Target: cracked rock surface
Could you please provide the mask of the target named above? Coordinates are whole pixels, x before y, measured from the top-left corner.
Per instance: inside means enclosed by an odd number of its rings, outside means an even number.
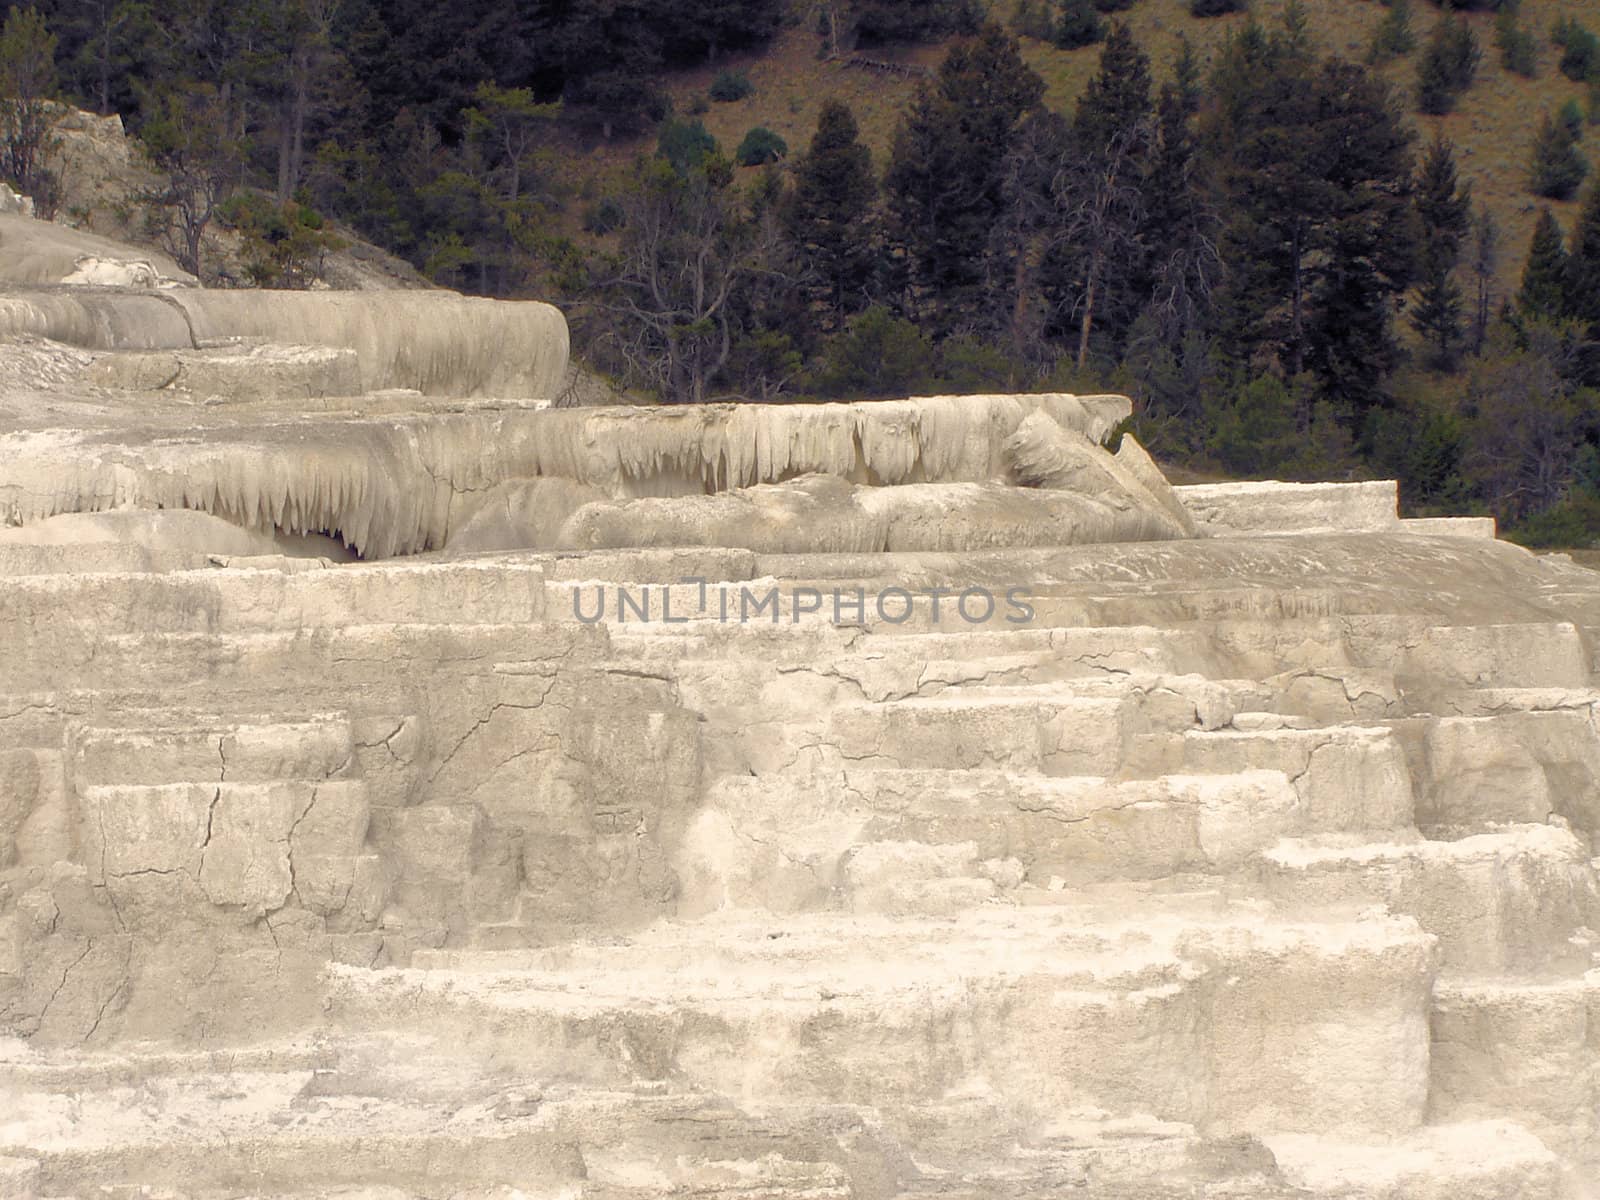
[[[239,351],[266,374],[217,403],[150,381],[153,361],[206,353],[159,343],[173,311],[162,299],[69,291],[0,302],[27,337],[0,353],[0,839],[0,1196],[98,1198],[971,1200],[1072,1196],[1154,1200],[1592,1200],[1600,1191],[1600,682],[1600,575],[1496,541],[1481,524],[1399,521],[1390,487],[1171,489],[1137,446],[1099,447],[1127,404],[1112,397],[955,397],[758,411],[561,411],[462,384],[501,371],[444,321],[427,390],[308,397],[303,356]],[[185,316],[301,347],[314,314],[272,297],[204,300]],[[73,322],[106,304],[149,344],[113,367]],[[329,322],[364,390],[385,370],[387,342],[346,335],[394,309]],[[1028,618],[972,617],[971,594],[1022,591]]]

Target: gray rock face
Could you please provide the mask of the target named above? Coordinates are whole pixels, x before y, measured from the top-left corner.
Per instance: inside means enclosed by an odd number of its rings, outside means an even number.
[[[1130,438],[1114,456],[1099,446],[1128,404],[1108,397],[944,397],[866,405],[566,412],[404,392],[314,395],[270,370],[221,394],[149,385],[155,364],[277,359],[153,343],[203,310],[88,289],[0,303],[37,338],[92,325],[71,351],[37,340],[0,406],[0,863],[0,1193],[7,1196],[780,1198],[1291,1197],[1584,1200],[1598,1185],[1600,696],[1592,670],[1600,576],[1463,527],[1396,520],[1391,487],[1172,489]],[[419,320],[425,306],[339,310],[245,296],[203,311],[242,335],[328,350],[366,386],[401,360],[369,322]],[[509,369],[449,320],[410,369],[446,391]],[[546,309],[508,307],[499,328],[540,328]],[[331,561],[346,541],[369,561]]]

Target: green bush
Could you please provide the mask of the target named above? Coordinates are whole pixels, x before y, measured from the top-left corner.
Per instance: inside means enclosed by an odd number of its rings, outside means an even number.
[[[1012,390],[1012,363],[1010,357],[999,349],[970,336],[957,336],[945,340],[939,348],[940,382],[955,394],[973,394]]]
[[[1600,73],[1600,38],[1574,19],[1567,18],[1557,22],[1552,31],[1552,42],[1563,51],[1559,63],[1559,70],[1571,80],[1582,82]]]
[[[736,161],[742,166],[758,166],[777,161],[788,154],[788,146],[784,139],[766,127],[758,126],[748,131],[736,151]]]
[[[684,172],[698,166],[718,151],[717,141],[699,120],[686,121],[672,120],[662,126],[658,139],[657,154],[668,161],[677,171]]]
[[[812,383],[818,394],[840,398],[904,396],[919,389],[927,382],[934,355],[933,345],[912,322],[896,317],[885,307],[873,306],[853,319],[845,330],[828,341]]]
[[[709,93],[712,100],[724,103],[733,102],[746,98],[754,92],[754,86],[743,71],[724,70],[717,75],[710,86]]]
[[[1500,10],[1495,21],[1496,43],[1500,51],[1502,65],[1506,70],[1533,79],[1537,74],[1538,55],[1537,42],[1534,35],[1520,26],[1516,8],[1508,5]]]
[[[1411,53],[1416,47],[1417,41],[1411,26],[1411,14],[1409,0],[1393,0],[1388,12],[1376,28],[1368,55],[1368,62],[1380,64],[1393,58]]]
[[[1591,493],[1579,491],[1560,503],[1528,516],[1504,532],[1507,539],[1529,548],[1552,549],[1594,548],[1600,541],[1600,499]]]

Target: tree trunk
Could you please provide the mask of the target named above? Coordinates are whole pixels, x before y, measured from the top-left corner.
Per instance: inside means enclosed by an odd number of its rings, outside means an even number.
[[[1084,309],[1080,324],[1080,333],[1076,359],[1076,367],[1080,372],[1085,367],[1090,340],[1095,302],[1100,274],[1103,269],[1103,252],[1098,249],[1091,254],[1090,264],[1085,293]]]

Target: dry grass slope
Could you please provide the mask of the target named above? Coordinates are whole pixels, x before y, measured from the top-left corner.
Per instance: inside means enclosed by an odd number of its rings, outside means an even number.
[[[1488,203],[1503,232],[1499,293],[1515,291],[1541,200],[1527,191],[1527,164],[1541,115],[1572,99],[1583,102],[1585,88],[1559,74],[1547,31],[1559,17],[1574,17],[1600,29],[1600,14],[1589,0],[1522,0],[1522,23],[1539,39],[1540,74],[1530,81],[1501,67],[1490,12],[1467,15],[1484,52],[1477,79],[1452,114],[1438,119],[1415,110],[1414,89],[1419,50],[1382,68],[1423,142],[1438,132],[1456,143],[1462,177],[1471,181],[1476,198]],[[887,162],[893,131],[917,89],[916,78],[869,71],[818,58],[818,37],[808,28],[791,28],[763,54],[738,56],[670,77],[667,84],[677,113],[690,113],[721,69],[744,70],[756,89],[744,101],[712,104],[698,117],[729,152],[751,127],[765,125],[781,135],[796,154],[809,142],[822,102],[835,97],[852,105],[880,171]],[[1126,19],[1153,60],[1157,81],[1169,76],[1182,36],[1189,38],[1204,62],[1249,18],[1243,14],[1204,20],[1190,17],[1187,0],[1140,0],[1118,19]],[[1314,33],[1324,50],[1361,60],[1386,9],[1374,0],[1303,0]],[[1047,104],[1069,109],[1098,66],[1098,46],[1070,52],[1024,37],[1024,58],[1047,82]],[[615,186],[633,158],[654,145],[643,139],[592,148],[578,169],[584,192],[596,196]],[[938,44],[876,53],[913,67],[936,68],[947,46]],[[1426,0],[1416,0],[1412,25],[1422,45],[1441,12]],[[1279,20],[1286,0],[1256,0],[1252,13],[1266,24]],[[1584,153],[1600,165],[1600,126],[1590,126],[1584,131]],[[1578,204],[1550,203],[1566,230],[1571,228]],[[1003,18],[1011,6],[1002,0],[992,7]]]

